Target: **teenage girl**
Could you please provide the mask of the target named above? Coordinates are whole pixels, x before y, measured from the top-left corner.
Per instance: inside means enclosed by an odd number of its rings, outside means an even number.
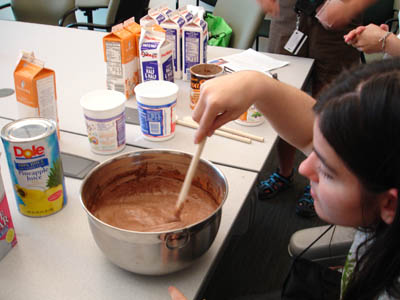
[[[305,153],[308,158],[299,166],[299,172],[309,178],[316,211],[320,218],[331,224],[356,227],[358,230],[348,256],[342,279],[342,299],[400,299],[400,210],[398,203],[400,184],[400,59],[389,59],[384,61],[365,65],[344,73],[335,80],[330,87],[319,97],[318,102],[303,92],[258,72],[248,71],[239,72],[207,81],[202,85],[200,99],[192,116],[200,125],[195,137],[195,143],[200,142],[206,135],[211,136],[213,131],[229,121],[236,119],[254,103],[282,138]],[[170,287],[169,292],[173,300],[186,299],[175,287]]]

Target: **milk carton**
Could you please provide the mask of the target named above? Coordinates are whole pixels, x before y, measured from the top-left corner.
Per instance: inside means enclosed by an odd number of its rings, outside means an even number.
[[[14,79],[17,103],[18,113],[18,118],[37,117],[41,117],[53,120],[57,123],[57,132],[59,137],[58,115],[57,108],[56,83],[55,78],[55,72],[52,70],[44,67],[44,62],[36,58],[32,52],[22,52],[21,57],[14,72]]]
[[[140,40],[140,53],[141,75],[143,81],[156,80],[164,80],[174,82],[173,57],[173,45],[167,41],[165,32],[160,30],[153,26],[154,27],[148,28],[149,27],[142,28],[142,32]]]
[[[118,24],[112,28],[112,32],[109,34],[103,37],[104,58],[107,65],[107,89],[114,90],[124,93],[127,99],[134,94],[134,88],[138,81],[137,75],[139,74],[137,60],[134,59],[136,51],[134,35],[128,30],[124,29],[123,24]]]
[[[0,261],[17,243],[17,241],[14,226],[12,221],[11,216],[3,183],[0,172]]]
[[[135,84],[137,84],[141,81],[140,78],[140,71],[139,50],[139,44],[141,32],[141,26],[137,23],[135,22],[135,18],[133,17],[123,22],[125,23],[123,23],[124,28],[132,33],[134,41],[134,46],[135,52],[134,57],[135,63],[134,63],[136,67],[134,69],[134,78]]]
[[[176,11],[170,14],[168,19],[160,25],[165,29],[166,33],[166,37],[169,42],[173,45],[173,52],[174,74],[174,79],[182,79],[182,28],[185,23],[184,18]]]
[[[199,17],[197,17],[192,20],[193,21],[183,26],[183,31],[182,35],[183,41],[183,80],[190,80],[190,67],[197,64],[207,62],[207,51],[208,33],[207,24],[204,20]]]

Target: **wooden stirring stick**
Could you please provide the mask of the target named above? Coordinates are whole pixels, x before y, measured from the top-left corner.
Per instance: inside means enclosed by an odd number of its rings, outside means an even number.
[[[175,210],[175,215],[179,220],[180,214],[180,212],[182,208],[182,205],[186,198],[188,194],[192,181],[194,175],[196,171],[199,160],[205,144],[207,137],[205,137],[197,146],[195,153],[192,159],[185,177],[176,205]]]

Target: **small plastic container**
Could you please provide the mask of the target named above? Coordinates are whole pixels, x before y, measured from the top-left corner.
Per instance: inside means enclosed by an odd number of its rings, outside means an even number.
[[[235,122],[241,125],[248,126],[257,126],[263,123],[265,120],[264,116],[258,111],[254,105],[253,105],[246,111],[248,112],[243,113]]]
[[[174,83],[167,81],[147,81],[140,84],[135,87],[135,92],[138,108],[141,130],[144,137],[145,138],[152,141],[162,141],[167,140],[173,137],[175,133],[176,118],[175,111],[179,87]]]
[[[91,149],[94,153],[101,154],[112,154],[123,150],[126,144],[125,135],[125,102],[126,100],[124,94],[120,92],[112,90],[96,90],[86,94],[81,98],[80,103],[83,109]]]

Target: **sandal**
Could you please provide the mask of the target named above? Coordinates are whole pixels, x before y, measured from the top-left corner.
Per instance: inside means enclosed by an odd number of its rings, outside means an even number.
[[[289,177],[286,177],[282,175],[277,171],[273,173],[272,173],[269,178],[265,180],[260,182],[258,188],[258,196],[259,200],[264,200],[269,199],[273,197],[278,194],[278,193],[287,189],[292,185],[293,179],[293,170],[292,173]]]
[[[315,208],[314,207],[314,201],[310,193],[310,185],[305,186],[304,194],[298,200],[296,204],[296,214],[307,218],[316,216]]]

